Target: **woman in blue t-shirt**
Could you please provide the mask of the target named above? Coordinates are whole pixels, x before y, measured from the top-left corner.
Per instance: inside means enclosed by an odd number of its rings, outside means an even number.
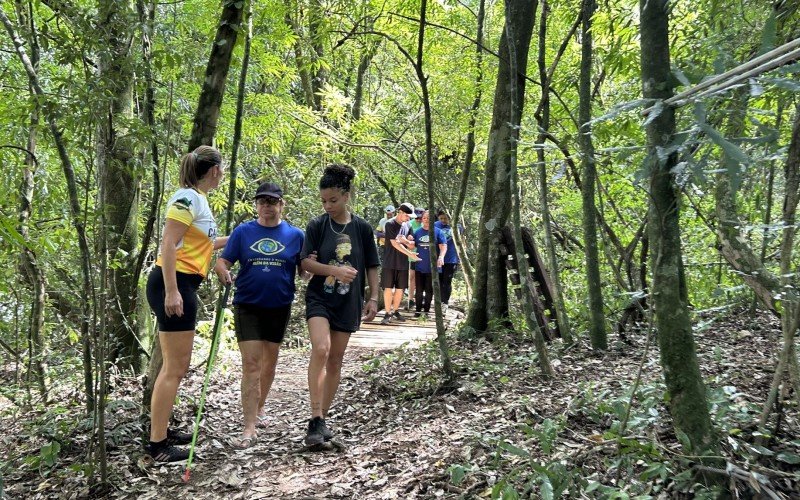
[[[431,241],[430,232],[430,213],[426,209],[421,217],[421,227],[414,232],[414,239],[420,260],[415,263],[416,299],[416,308],[415,317],[420,317],[423,311],[429,314],[433,294],[430,249]],[[447,251],[447,241],[443,232],[438,228],[433,229],[437,250],[437,271],[441,272]]]
[[[440,209],[437,214],[438,221],[433,225],[437,228],[441,230],[447,240],[447,251],[440,275],[441,279],[441,299],[443,304],[448,304],[452,291],[452,282],[460,261],[457,253],[453,236],[453,229],[450,225],[450,218],[445,210]],[[459,224],[458,228],[459,234],[463,234],[463,229]]]
[[[240,439],[233,445],[245,449],[256,443],[256,425],[265,426],[267,418],[264,405],[274,378],[280,345],[286,332],[295,291],[295,276],[304,239],[303,231],[282,220],[282,214],[285,203],[281,188],[276,184],[265,182],[258,187],[255,196],[257,219],[240,225],[233,230],[223,253],[217,260],[215,270],[223,284],[234,281],[229,270],[237,261],[241,267],[235,281],[234,308],[235,329],[242,360],[241,398],[244,418],[244,429]]]

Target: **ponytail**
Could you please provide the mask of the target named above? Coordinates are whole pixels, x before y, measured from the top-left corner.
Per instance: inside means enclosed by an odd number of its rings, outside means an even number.
[[[211,168],[222,164],[222,157],[218,150],[210,146],[201,145],[192,152],[188,153],[182,157],[181,161],[180,176],[180,183],[182,187],[188,188],[197,187],[199,182]]]

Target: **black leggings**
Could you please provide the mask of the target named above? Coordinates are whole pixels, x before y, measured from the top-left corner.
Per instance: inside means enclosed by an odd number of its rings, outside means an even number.
[[[415,270],[415,294],[416,312],[424,311],[429,314],[431,305],[433,292],[432,283],[432,273],[425,273]]]
[[[454,263],[449,264],[445,263],[443,266],[441,274],[441,299],[443,304],[449,304],[449,300],[452,292],[452,280],[457,270],[458,264]]]

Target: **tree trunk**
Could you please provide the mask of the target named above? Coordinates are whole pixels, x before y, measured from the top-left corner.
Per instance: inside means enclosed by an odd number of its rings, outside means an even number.
[[[238,0],[224,0],[222,13],[206,70],[203,85],[194,119],[193,129],[189,143],[189,152],[201,145],[212,145],[217,128],[227,77],[243,14],[244,1]]]
[[[512,200],[511,189],[512,155],[516,151],[525,93],[525,75],[536,6],[536,0],[507,0],[506,21],[507,27],[501,36],[499,54],[508,54],[511,49],[516,53],[518,64],[516,73],[512,74],[508,58],[500,59],[494,99],[492,123],[489,133],[482,209],[478,229],[479,248],[471,303],[466,324],[475,334],[493,336],[488,330],[490,320],[498,320],[507,326],[511,325],[508,314],[507,280],[505,264],[501,259],[500,249],[502,230],[510,221]],[[516,97],[513,105],[511,101],[511,86]],[[509,41],[508,32],[515,34]]]
[[[792,257],[793,253],[797,205],[800,198],[800,105],[795,110],[795,120],[784,170],[785,182],[785,191],[783,207],[783,229],[780,248],[780,271],[782,290],[782,313],[781,317],[783,346],[778,361],[771,388],[759,422],[764,425],[771,411],[779,387],[786,374],[796,389],[800,381],[796,369],[797,357],[795,343],[795,337],[800,323],[800,298],[791,277],[795,275],[792,271]],[[794,395],[800,402],[800,392]]]
[[[158,144],[155,132],[155,92],[151,66],[151,37],[153,33],[155,14],[155,2],[151,1],[147,9],[145,9],[144,0],[136,0],[137,12],[141,28],[142,54],[145,82],[145,95],[142,114],[144,123],[151,130],[150,145],[150,157],[153,187],[153,191],[141,243],[133,273],[133,281],[138,284],[153,236],[162,194]],[[137,325],[137,332],[142,333],[142,329]],[[143,154],[145,164],[147,155]],[[136,307],[139,303],[137,293]]]
[[[292,16],[287,10],[285,21],[295,34],[296,38],[294,45],[294,58],[303,91],[305,105],[313,109],[315,105],[314,92],[311,81],[312,79],[309,70],[311,65],[303,53],[302,42],[302,33],[297,23]]]
[[[608,349],[603,304],[597,229],[597,209],[595,204],[596,168],[591,122],[591,76],[593,54],[592,35],[592,18],[596,9],[596,0],[583,0],[582,29],[582,44],[579,86],[579,117],[580,129],[579,140],[582,156],[582,199],[584,242],[590,319],[589,330],[592,348],[602,350]]]
[[[239,81],[237,97],[236,112],[231,157],[229,168],[230,182],[229,180],[228,199],[225,221],[225,230],[224,234],[229,235],[232,228],[233,214],[236,196],[235,196],[238,171],[237,165],[242,133],[242,125],[244,109],[244,102],[248,69],[249,65],[252,35],[252,0],[248,2],[247,23],[247,28],[243,58]]]
[[[357,71],[356,83],[354,91],[352,114],[353,120],[357,121],[361,118],[364,98],[364,92],[365,76],[377,49],[379,43],[371,42],[367,42],[367,48],[361,57]],[[372,29],[371,25],[369,28]]]
[[[22,249],[20,256],[23,278],[33,290],[33,297],[30,310],[30,317],[28,332],[28,372],[33,378],[40,396],[46,405],[48,394],[46,377],[47,371],[45,362],[47,358],[44,332],[46,285],[44,274],[38,264],[35,252],[29,245]],[[33,104],[30,116],[30,124],[28,134],[27,152],[24,163],[23,178],[20,189],[19,232],[26,243],[30,243],[29,223],[31,215],[37,166],[35,157],[38,137],[39,109],[32,82],[29,76],[29,90]],[[31,63],[35,71],[39,68],[39,47],[30,4],[26,6],[20,0],[15,3],[20,21],[26,30],[28,42],[31,49]]]
[[[715,209],[718,221],[716,229],[722,255],[731,266],[740,273],[741,277],[752,289],[761,303],[771,311],[776,311],[774,297],[780,290],[780,279],[766,268],[740,230],[744,225],[741,221],[736,204],[736,195],[730,174],[726,173],[717,174],[714,193],[715,199]],[[740,89],[736,93],[729,110],[730,117],[726,127],[726,136],[738,136],[744,129],[748,97],[747,92]],[[723,168],[734,160],[723,153],[722,160]]]
[[[483,73],[483,56],[485,9],[485,0],[480,0],[477,18],[476,48],[475,63],[476,68],[475,83],[475,96],[471,107],[466,140],[464,165],[458,198],[453,213],[453,222],[456,227],[461,221],[462,211],[467,193],[475,151],[475,131],[478,113],[482,99]],[[467,251],[467,247],[460,232],[456,230],[453,234],[455,245],[460,257],[467,287],[468,295],[472,295],[472,285],[474,278],[474,271]]]
[[[531,276],[528,258],[525,254],[525,246],[522,235],[520,215],[521,211],[521,201],[517,160],[517,149],[515,145],[509,149],[509,175],[513,206],[512,211],[512,222],[511,226],[514,243],[514,257],[517,262],[520,281],[521,295],[520,299],[526,322],[534,341],[542,374],[546,377],[552,377],[554,373],[545,345],[544,334],[539,324],[533,300],[539,295]],[[521,116],[523,105],[521,100],[524,96],[524,82],[521,89],[513,85],[509,86],[509,95],[512,109],[519,107]],[[508,47],[509,70],[512,75],[520,73],[519,65],[520,61],[515,46],[512,42]],[[507,38],[514,40],[516,35],[511,24],[506,22],[505,27]],[[508,1],[505,6],[507,18],[513,16]],[[534,19],[537,6],[535,1],[530,17]],[[518,90],[522,90],[523,95],[517,95]],[[528,33],[528,42],[533,33]],[[541,287],[546,287],[547,283],[541,283]],[[531,32],[534,24],[531,20]],[[544,309],[540,308],[543,317]],[[534,258],[532,250],[530,257]]]
[[[303,14],[293,1],[291,8],[297,9],[297,19],[293,17],[291,12],[287,12],[285,20],[297,37],[294,46],[295,61],[303,91],[305,105],[318,112],[322,109],[322,100],[321,91],[328,77],[326,68],[319,61],[324,57],[323,36],[323,25],[325,18],[324,7],[319,0],[310,0],[308,23],[308,40],[311,55],[307,56],[303,49],[302,42],[305,37],[301,28]]]
[[[426,149],[425,147],[428,205],[434,207],[434,174],[433,163],[432,116],[426,75],[423,70],[424,40],[427,4],[427,0],[421,0],[417,55],[414,67],[421,89],[424,112]],[[447,382],[453,382],[455,376],[447,343],[441,299],[441,291],[439,273],[433,272],[432,277],[435,318],[438,344],[442,360],[442,370]],[[431,221],[430,230],[430,252],[429,256],[431,269],[435,271],[438,254],[437,239],[433,237],[435,230]]]
[[[69,198],[69,205],[71,222],[76,231],[81,257],[81,263],[83,282],[83,295],[81,299],[81,335],[83,346],[83,365],[84,385],[87,401],[87,411],[91,412],[95,407],[91,353],[92,347],[92,339],[89,333],[90,305],[93,295],[91,282],[90,253],[84,223],[81,217],[75,172],[56,118],[56,111],[51,106],[43,106],[43,110],[59,156],[66,181]],[[24,48],[23,42],[17,35],[11,22],[0,7],[0,19],[14,44],[16,52],[29,78],[29,82],[39,99],[47,102],[47,97],[38,81],[38,77]]]
[[[99,80],[104,91],[98,123],[96,157],[101,197],[100,201],[106,223],[102,226],[108,240],[109,261],[113,264],[109,275],[112,301],[105,305],[109,338],[113,340],[109,350],[109,360],[115,360],[124,368],[130,368],[136,373],[140,372],[142,351],[135,326],[135,308],[138,291],[138,277],[134,275],[138,241],[138,216],[139,194],[142,173],[135,149],[130,126],[133,116],[133,63],[131,55],[132,31],[136,18],[129,0],[101,0],[98,4],[98,17],[97,32],[100,36],[102,49],[99,55]]]
[[[764,213],[762,221],[763,226],[761,247],[759,259],[763,263],[766,259],[767,249],[774,237],[773,232],[769,227],[772,220],[772,213],[774,201],[774,188],[776,160],[772,159],[769,162],[767,177],[767,189]],[[780,131],[783,119],[784,104],[782,100],[779,100],[777,105],[775,129]],[[754,299],[752,305],[751,312],[754,313],[758,303],[758,297],[754,294]],[[763,206],[765,203],[758,200],[755,206]]]
[[[745,282],[753,291],[760,302],[772,312],[777,313],[777,308],[774,297],[781,292],[781,279],[767,268],[739,229],[747,224],[741,223],[735,201],[735,193],[729,175],[717,175],[715,191],[715,208],[718,220],[716,231],[723,257],[740,275]],[[798,2],[783,2],[775,1],[772,6],[774,16],[777,21],[776,31],[779,39],[785,41],[791,37],[790,29],[794,24],[786,24],[787,20],[792,19],[798,8]],[[736,92],[739,98],[733,100],[734,111],[728,125],[728,136],[745,127],[744,115],[749,94],[739,88]],[[782,109],[779,108],[778,115],[780,119]],[[724,156],[723,162],[731,161]]]
[[[314,55],[314,66],[316,71],[311,81],[311,85],[313,94],[314,109],[318,111],[322,110],[322,91],[328,77],[325,65],[320,63],[321,59],[324,57],[323,36],[323,23],[325,18],[324,7],[321,0],[310,0],[309,19],[309,28],[310,42]]]
[[[678,188],[671,172],[677,161],[676,153],[660,160],[657,151],[671,143],[675,130],[674,108],[665,107],[657,117],[650,117],[647,127],[648,147],[646,166],[650,174],[649,240],[652,247],[652,266],[653,273],[652,294],[664,377],[670,397],[669,406],[676,430],[688,437],[692,449],[687,452],[700,454],[704,451],[713,448],[711,436],[712,429],[705,389],[697,359],[688,307],[686,286],[682,260],[679,219]],[[669,0],[640,0],[641,61],[644,98],[663,101],[673,95],[671,82],[668,26]]]
[[[564,343],[568,345],[573,343],[569,321],[564,304],[562,287],[555,244],[552,232],[549,204],[549,195],[548,180],[544,147],[545,135],[550,126],[550,78],[547,71],[546,60],[547,21],[549,12],[549,5],[546,0],[542,0],[538,44],[539,53],[537,59],[541,88],[541,102],[539,107],[541,114],[536,116],[541,132],[538,136],[536,141],[538,145],[536,149],[539,174],[541,211],[545,246],[549,267],[549,271],[552,281],[554,290],[554,305],[558,327]]]
[[[143,410],[140,416],[141,422],[143,426],[143,432],[144,445],[146,442],[147,436],[149,436],[147,425],[149,425],[149,420],[151,401],[154,385],[163,364],[163,355],[161,349],[159,333],[157,327],[152,342],[151,356],[142,383],[143,390],[142,403]]]

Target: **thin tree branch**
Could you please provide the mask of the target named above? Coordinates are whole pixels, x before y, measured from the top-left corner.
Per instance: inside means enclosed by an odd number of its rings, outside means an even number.
[[[384,155],[397,165],[410,174],[425,185],[427,184],[423,176],[414,170],[410,168],[405,163],[381,146],[374,144],[355,143],[338,137],[333,133],[308,122],[304,120],[300,117],[292,113],[288,113],[289,116],[301,123],[325,135],[337,143],[350,147],[375,150]],[[437,193],[437,201],[444,206],[446,204]]]

